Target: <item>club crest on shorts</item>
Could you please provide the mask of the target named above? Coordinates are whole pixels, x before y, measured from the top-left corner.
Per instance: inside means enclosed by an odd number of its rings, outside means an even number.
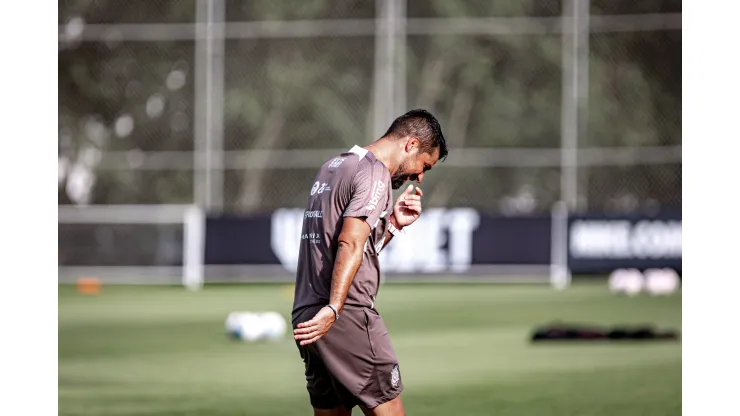
[[[392,369],[391,374],[391,383],[394,388],[398,386],[400,379],[398,364],[395,364]]]

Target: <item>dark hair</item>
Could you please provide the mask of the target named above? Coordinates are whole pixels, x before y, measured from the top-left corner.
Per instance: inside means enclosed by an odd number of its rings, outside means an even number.
[[[447,156],[448,152],[447,145],[438,120],[430,113],[423,109],[414,109],[395,119],[387,131],[384,136],[391,136],[397,138],[401,138],[409,136],[417,137],[420,141],[420,146],[419,151],[431,154],[435,148],[439,148],[439,160],[443,160]]]

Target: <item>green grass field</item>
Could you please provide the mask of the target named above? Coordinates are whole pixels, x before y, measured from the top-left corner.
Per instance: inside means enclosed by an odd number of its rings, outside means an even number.
[[[399,358],[405,390],[402,396],[408,415],[560,415],[564,416],[681,415],[681,342],[606,344],[532,345],[527,340],[534,326],[557,320],[598,324],[650,323],[681,330],[681,295],[655,299],[646,295],[633,298],[612,296],[602,281],[596,283],[577,283],[562,293],[543,286],[458,285],[383,285],[377,305],[386,323]],[[292,303],[286,286],[210,286],[194,294],[178,287],[106,287],[96,296],[78,294],[74,287],[59,286],[59,415],[311,415],[306,392],[302,364],[292,339],[270,344],[246,344],[231,340],[224,335],[224,318],[233,310],[278,310],[287,318]]]

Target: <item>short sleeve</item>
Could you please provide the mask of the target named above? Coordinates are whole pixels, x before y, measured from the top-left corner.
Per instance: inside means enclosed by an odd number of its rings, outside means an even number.
[[[365,217],[368,224],[374,229],[382,215],[387,204],[388,196],[388,185],[383,170],[376,167],[369,163],[361,163],[352,178],[350,186],[350,197],[348,205],[343,214],[344,217]]]

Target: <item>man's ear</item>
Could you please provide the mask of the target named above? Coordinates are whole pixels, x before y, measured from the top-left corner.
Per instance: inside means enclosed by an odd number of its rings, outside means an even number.
[[[418,137],[413,136],[409,136],[406,141],[405,148],[406,152],[411,153],[412,153],[413,149],[418,149],[420,142],[418,138]]]

